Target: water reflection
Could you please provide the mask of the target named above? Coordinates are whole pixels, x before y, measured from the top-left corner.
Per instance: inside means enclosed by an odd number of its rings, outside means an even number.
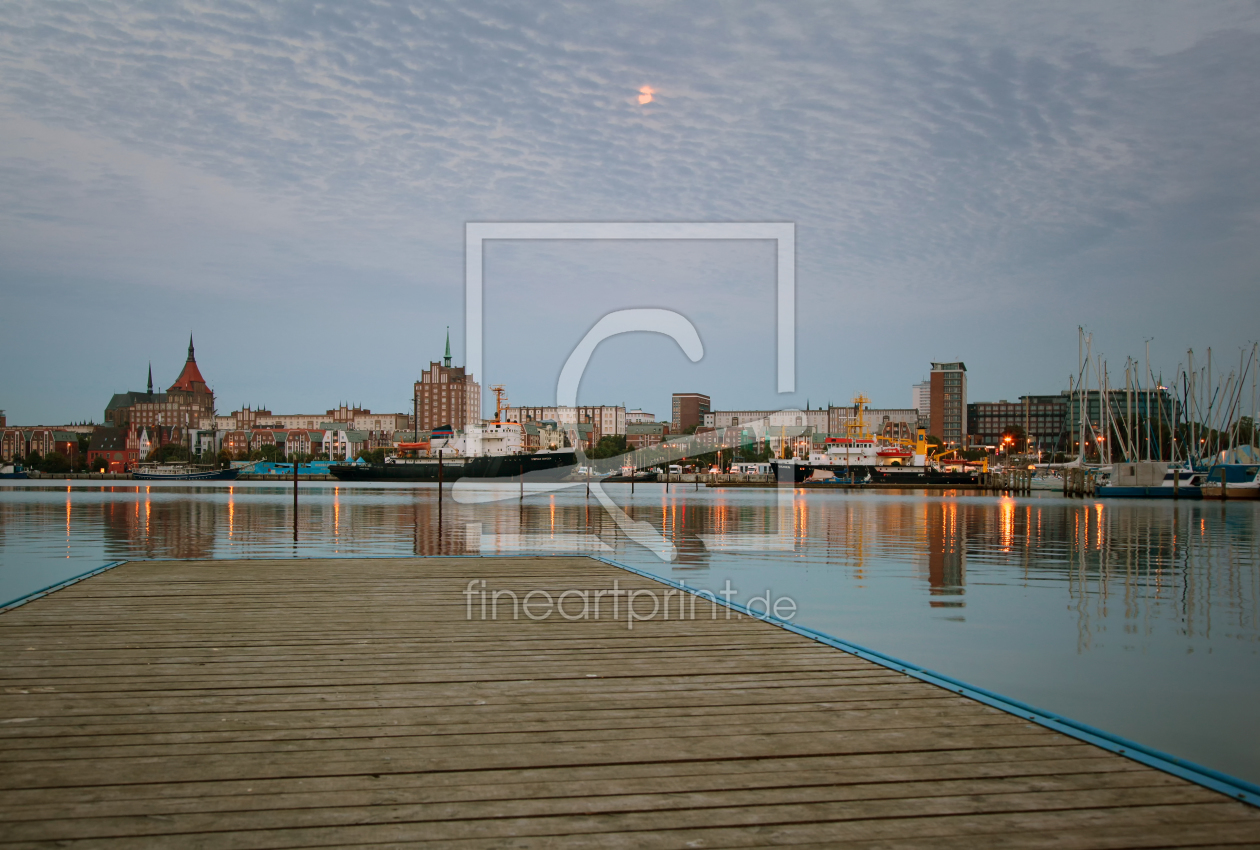
[[[927,579],[932,597],[961,597],[964,592],[966,569],[966,545],[964,527],[959,521],[957,502],[930,503],[926,508]],[[961,598],[951,599],[932,598],[928,604],[933,607],[963,607],[964,603]],[[1013,525],[1013,506],[1003,503],[1000,509],[1003,513],[1002,525],[1005,532],[1009,533],[1007,525],[1008,521]],[[1006,513],[1009,509],[1011,513],[1008,520]],[[1009,552],[1009,535],[1007,542]]]
[[[1086,650],[1109,617],[1122,616],[1128,634],[1142,634],[1156,621],[1175,625],[1182,635],[1210,638],[1223,627],[1233,636],[1254,641],[1257,630],[1257,509],[1249,504],[1083,502],[1053,498],[1014,499],[878,496],[798,492],[786,500],[776,491],[638,491],[633,499],[609,486],[632,519],[651,522],[678,548],[678,562],[656,568],[693,573],[752,559],[778,568],[827,565],[858,588],[907,576],[923,584],[927,608],[964,608],[968,582],[1031,585],[1048,582],[1058,586],[1076,614],[1080,648]],[[299,545],[292,545],[292,492],[282,488],[237,486],[226,488],[124,487],[74,488],[6,488],[0,492],[0,539],[7,564],[51,555],[54,533],[60,559],[181,558],[310,556],[315,554],[428,555],[468,553],[466,524],[480,522],[483,536],[506,535],[545,541],[548,535],[590,535],[613,547],[619,557],[637,562],[639,555],[606,514],[582,494],[555,494],[512,502],[467,506],[445,503],[439,516],[434,488],[392,489],[307,488],[298,509]],[[724,551],[703,542],[740,537],[787,541],[781,551]],[[1,577],[9,597],[19,593],[7,569]]]
[[[1045,495],[1009,499],[958,494],[909,495],[688,489],[607,485],[605,489],[633,520],[652,523],[678,551],[670,564],[628,541],[597,500],[578,490],[481,505],[438,504],[435,487],[303,487],[297,517],[299,541],[294,544],[292,491],[283,486],[238,484],[231,487],[0,487],[0,602],[113,560],[469,554],[556,545],[577,552],[607,544],[616,559],[702,587],[720,588],[725,580],[759,594],[768,587],[799,602],[799,621],[1259,781],[1260,737],[1253,734],[1250,707],[1260,695],[1260,557],[1257,540],[1257,503],[1080,501]]]

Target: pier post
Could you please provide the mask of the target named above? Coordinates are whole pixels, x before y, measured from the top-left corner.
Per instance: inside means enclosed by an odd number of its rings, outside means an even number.
[[[1223,464],[1220,469],[1221,483],[1222,490],[1221,497],[1222,502],[1227,501],[1227,472],[1226,468]]]
[[[299,463],[296,453],[294,457],[293,484],[293,497],[294,501],[293,522],[293,539],[295,543],[298,542],[298,508],[299,486]]]

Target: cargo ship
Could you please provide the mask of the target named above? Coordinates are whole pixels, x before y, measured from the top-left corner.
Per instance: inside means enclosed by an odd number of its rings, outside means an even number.
[[[797,482],[805,481],[816,471],[829,471],[837,477],[859,483],[868,483],[886,486],[926,487],[955,486],[973,484],[978,480],[973,473],[946,470],[940,467],[931,456],[924,429],[919,428],[915,442],[897,440],[868,433],[863,408],[869,401],[863,394],[853,399],[855,415],[845,436],[828,436],[819,448],[811,452],[806,461],[776,461],[776,473],[780,480],[788,480],[789,474]]]

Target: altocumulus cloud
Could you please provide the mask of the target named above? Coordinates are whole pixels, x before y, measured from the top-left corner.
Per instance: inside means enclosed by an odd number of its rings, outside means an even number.
[[[1168,346],[1242,343],[1250,331],[1239,315],[1256,313],[1257,144],[1260,47],[1254,6],[1044,5],[1034,10],[982,5],[706,4],[160,4],[8,2],[0,13],[0,193],[0,273],[31,311],[93,286],[142,303],[210,289],[238,308],[334,299],[346,284],[396,300],[417,288],[443,316],[403,312],[358,342],[389,335],[394,319],[459,325],[460,242],[465,220],[792,220],[800,227],[801,387],[832,395],[916,380],[928,359],[963,356],[991,363],[973,382],[973,394],[1057,389],[1077,321],[1108,329],[1122,346],[1154,333]],[[399,408],[409,367],[355,382],[382,407]],[[547,281],[547,295],[559,304],[580,299],[599,269],[581,268]],[[716,368],[696,375],[731,404],[768,403]],[[862,361],[863,380],[846,384],[825,365],[879,347],[881,358]],[[695,273],[701,301],[739,287],[730,281]],[[862,316],[896,317],[901,323],[893,346]],[[49,398],[32,405],[65,418],[90,414]],[[12,327],[0,354],[28,349],[34,338]],[[539,397],[553,377],[506,376]],[[1001,351],[1026,346],[1033,365],[1009,366]],[[242,394],[267,392],[267,382],[234,377]],[[1222,300],[1247,309],[1222,317],[1202,307]],[[852,316],[819,310],[843,292]],[[244,373],[243,362],[224,354],[220,376]],[[958,321],[982,322],[987,333],[958,335]],[[289,403],[308,406],[332,402],[314,391]],[[41,380],[38,364],[24,391],[39,397]],[[627,392],[668,393],[647,379]],[[716,330],[710,350],[739,343]],[[1010,329],[1035,315],[1040,329]],[[381,342],[385,360],[404,356]],[[111,298],[93,306],[110,317]]]

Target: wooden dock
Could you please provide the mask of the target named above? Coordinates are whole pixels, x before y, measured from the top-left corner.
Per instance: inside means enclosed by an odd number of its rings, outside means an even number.
[[[1260,809],[758,620],[712,614],[702,601],[694,619],[563,619],[511,619],[505,596],[497,619],[480,619],[480,598],[465,596],[470,580],[485,580],[488,591],[628,589],[664,592],[660,584],[591,559],[554,557],[129,563],[0,615],[3,688],[0,698],[0,847],[275,848],[419,844],[476,848],[668,848],[768,846],[1096,848],[1260,845]]]

